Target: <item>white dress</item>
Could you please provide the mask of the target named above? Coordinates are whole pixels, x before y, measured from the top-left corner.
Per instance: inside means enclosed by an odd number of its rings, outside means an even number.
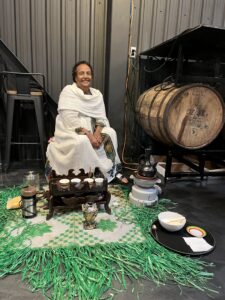
[[[120,164],[120,160],[117,153],[117,139],[116,132],[110,126],[105,114],[105,109],[102,95],[98,90],[91,88],[92,95],[84,95],[83,91],[76,86],[76,84],[71,84],[73,85],[66,86],[61,93],[58,106],[58,113],[56,120],[54,139],[49,143],[47,150],[47,155],[51,168],[59,175],[66,175],[70,169],[73,169],[76,175],[80,173],[80,169],[83,169],[85,173],[91,171],[93,172],[97,166],[110,182],[116,174],[116,166]],[[80,127],[85,128],[91,132],[93,132],[95,122],[100,120],[104,126],[102,133],[107,134],[111,139],[115,154],[113,159],[108,157],[103,145],[98,149],[93,148],[87,136],[77,133],[75,130]]]

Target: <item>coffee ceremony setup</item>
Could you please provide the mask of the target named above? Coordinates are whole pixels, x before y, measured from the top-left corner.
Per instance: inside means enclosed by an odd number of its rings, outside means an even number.
[[[225,236],[223,226],[225,207],[225,159],[225,26],[216,25],[216,17],[224,25],[225,1],[214,1],[214,8],[206,0],[179,3],[155,0],[97,1],[44,1],[37,3],[30,1],[26,10],[24,1],[1,1],[0,6],[1,25],[0,32],[0,193],[0,299],[43,299],[68,300],[133,299],[179,300],[225,299],[225,262],[224,258]]]

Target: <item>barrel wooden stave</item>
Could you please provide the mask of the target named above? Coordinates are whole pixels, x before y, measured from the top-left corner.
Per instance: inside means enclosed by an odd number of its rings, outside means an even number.
[[[172,86],[165,90],[160,90],[160,85],[153,87],[142,94],[137,101],[136,111],[139,122],[146,133],[155,139],[166,144],[175,144],[184,148],[191,149],[196,149],[204,147],[214,140],[221,130],[224,124],[224,104],[221,95],[211,87],[203,84],[190,84],[185,86],[179,87]]]

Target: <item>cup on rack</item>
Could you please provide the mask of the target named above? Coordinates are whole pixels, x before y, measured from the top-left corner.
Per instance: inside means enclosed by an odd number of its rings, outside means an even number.
[[[59,182],[61,188],[65,190],[69,188],[69,183],[70,183],[69,179],[63,178],[65,179],[60,179]]]
[[[97,187],[102,187],[103,185],[103,183],[104,179],[102,178],[95,178],[95,182]]]
[[[94,179],[92,178],[86,178],[85,177],[84,182],[88,182],[89,186],[89,188],[93,188],[92,187],[94,183]]]
[[[72,180],[71,178],[71,182],[75,187],[79,187],[81,183],[81,179],[79,178],[73,178]]]

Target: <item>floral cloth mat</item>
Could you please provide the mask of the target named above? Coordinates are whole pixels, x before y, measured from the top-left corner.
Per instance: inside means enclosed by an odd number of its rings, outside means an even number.
[[[34,225],[35,230],[30,230],[30,234],[20,247],[27,246],[29,245],[32,248],[56,248],[76,246],[93,246],[97,244],[104,244],[113,242],[124,243],[132,243],[143,242],[145,239],[138,225],[133,222],[132,212],[127,204],[123,191],[117,186],[112,186],[109,190],[111,194],[110,207],[112,211],[111,215],[107,214],[103,208],[99,210],[96,220],[97,225],[96,229],[86,230],[83,227],[84,216],[81,210],[65,212],[56,212],[50,220],[46,221],[46,216],[49,211],[43,208],[46,207],[46,203],[42,200],[37,202],[37,216],[30,219],[24,219],[18,212],[18,219],[7,223],[5,229],[14,236],[20,235],[24,228],[30,225]]]

